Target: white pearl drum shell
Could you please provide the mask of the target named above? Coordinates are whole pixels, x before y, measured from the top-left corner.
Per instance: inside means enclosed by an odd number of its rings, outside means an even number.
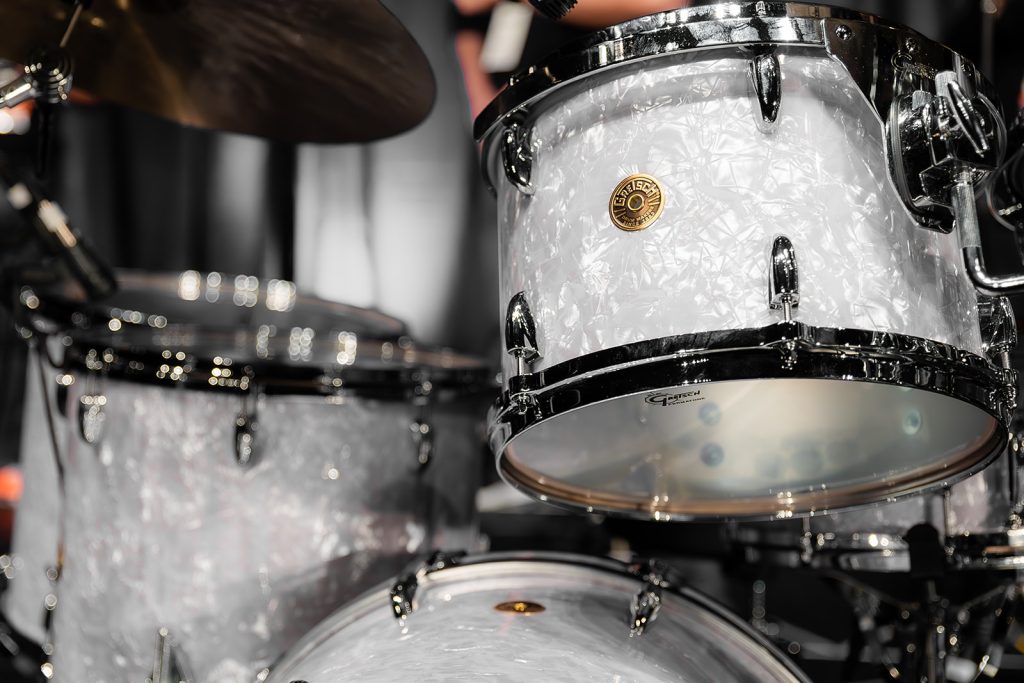
[[[844,67],[822,51],[779,47],[783,94],[777,124],[769,134],[758,130],[757,104],[748,75],[749,56],[736,48],[665,56],[590,77],[581,85],[541,101],[529,129],[534,195],[521,194],[504,176],[499,153],[490,156],[498,197],[502,311],[514,294],[524,291],[536,321],[540,358],[532,367],[542,369],[591,352],[641,340],[695,332],[757,327],[781,320],[781,312],[767,309],[768,257],[774,236],[787,235],[795,246],[801,283],[797,320],[822,327],[848,327],[923,337],[981,353],[975,294],[960,265],[958,238],[921,228],[905,209],[888,175],[883,131],[879,119]],[[664,214],[643,231],[618,230],[609,217],[609,199],[618,182],[637,172],[655,177],[664,191]],[[514,363],[506,358],[504,372],[513,373]]]
[[[167,628],[198,681],[251,683],[254,675],[336,607],[403,567],[411,557],[433,547],[462,548],[476,545],[474,502],[479,456],[478,416],[459,407],[438,405],[429,414],[437,441],[433,459],[421,476],[410,426],[420,411],[409,404],[348,398],[338,405],[315,397],[265,396],[257,408],[257,461],[247,468],[235,462],[234,428],[243,400],[237,395],[105,381],[94,386],[107,398],[100,442],[94,447],[74,433],[66,453],[67,527],[66,557],[55,622],[56,670],[63,680],[104,681],[144,680],[153,667],[158,629]],[[76,406],[86,380],[80,377],[71,394],[71,406]]]

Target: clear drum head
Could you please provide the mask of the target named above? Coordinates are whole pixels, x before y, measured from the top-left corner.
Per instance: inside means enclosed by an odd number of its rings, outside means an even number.
[[[1005,445],[1004,405],[989,399],[1010,388],[987,361],[919,340],[876,339],[866,332],[859,344],[855,330],[839,334],[798,326],[780,326],[773,330],[722,333],[727,348],[690,351],[698,342],[691,338],[654,348],[643,343],[586,357],[528,378],[507,394],[492,420],[491,436],[503,477],[542,499],[584,509],[658,519],[783,517],[880,501],[950,482],[980,468]]]
[[[745,625],[693,593],[662,590],[660,609],[640,635],[630,636],[630,603],[646,584],[617,563],[572,556],[521,557],[481,556],[467,564],[432,572],[421,578],[415,592],[414,609],[404,622],[397,621],[387,589],[375,591],[335,614],[311,632],[272,672],[268,683],[335,680],[341,675],[350,680],[547,680],[731,682],[791,682],[804,680],[802,675]]]

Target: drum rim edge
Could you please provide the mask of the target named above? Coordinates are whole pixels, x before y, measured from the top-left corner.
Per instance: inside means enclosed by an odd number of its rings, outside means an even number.
[[[919,44],[915,60],[921,60],[924,53],[941,51],[950,62],[965,63],[969,61],[951,49],[903,25],[885,20],[875,15],[822,4],[799,2],[747,2],[726,2],[656,13],[605,28],[567,45],[511,77],[497,97],[484,108],[474,122],[474,137],[487,148],[502,123],[523,118],[524,109],[567,85],[601,72],[644,60],[707,49],[758,43],[817,47],[827,51],[832,59],[840,59],[829,50],[830,40],[826,35],[828,26],[836,22],[862,24],[866,30],[888,29],[914,39]],[[697,44],[686,47],[679,45],[679,28],[722,22],[757,23],[758,40],[734,40],[731,33],[690,36]],[[994,86],[974,67],[973,73],[977,85],[987,92],[994,92]],[[643,35],[643,41],[624,41],[625,36]]]

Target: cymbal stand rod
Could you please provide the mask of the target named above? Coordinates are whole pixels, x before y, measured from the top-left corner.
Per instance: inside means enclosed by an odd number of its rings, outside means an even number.
[[[74,8],[64,33],[59,43],[59,48],[65,48],[78,22],[82,12],[84,10],[85,6],[82,0],[75,0],[74,4]]]

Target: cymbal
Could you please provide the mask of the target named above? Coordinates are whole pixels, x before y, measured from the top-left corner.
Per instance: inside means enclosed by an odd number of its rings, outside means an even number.
[[[377,0],[94,0],[81,16],[65,48],[75,60],[74,85],[106,101],[165,117],[186,125],[225,130],[287,141],[335,143],[368,141],[400,133],[423,121],[433,104],[435,85],[426,56],[398,20]],[[1,0],[0,5],[0,57],[24,62],[36,47],[58,44],[73,7],[63,0]]]

